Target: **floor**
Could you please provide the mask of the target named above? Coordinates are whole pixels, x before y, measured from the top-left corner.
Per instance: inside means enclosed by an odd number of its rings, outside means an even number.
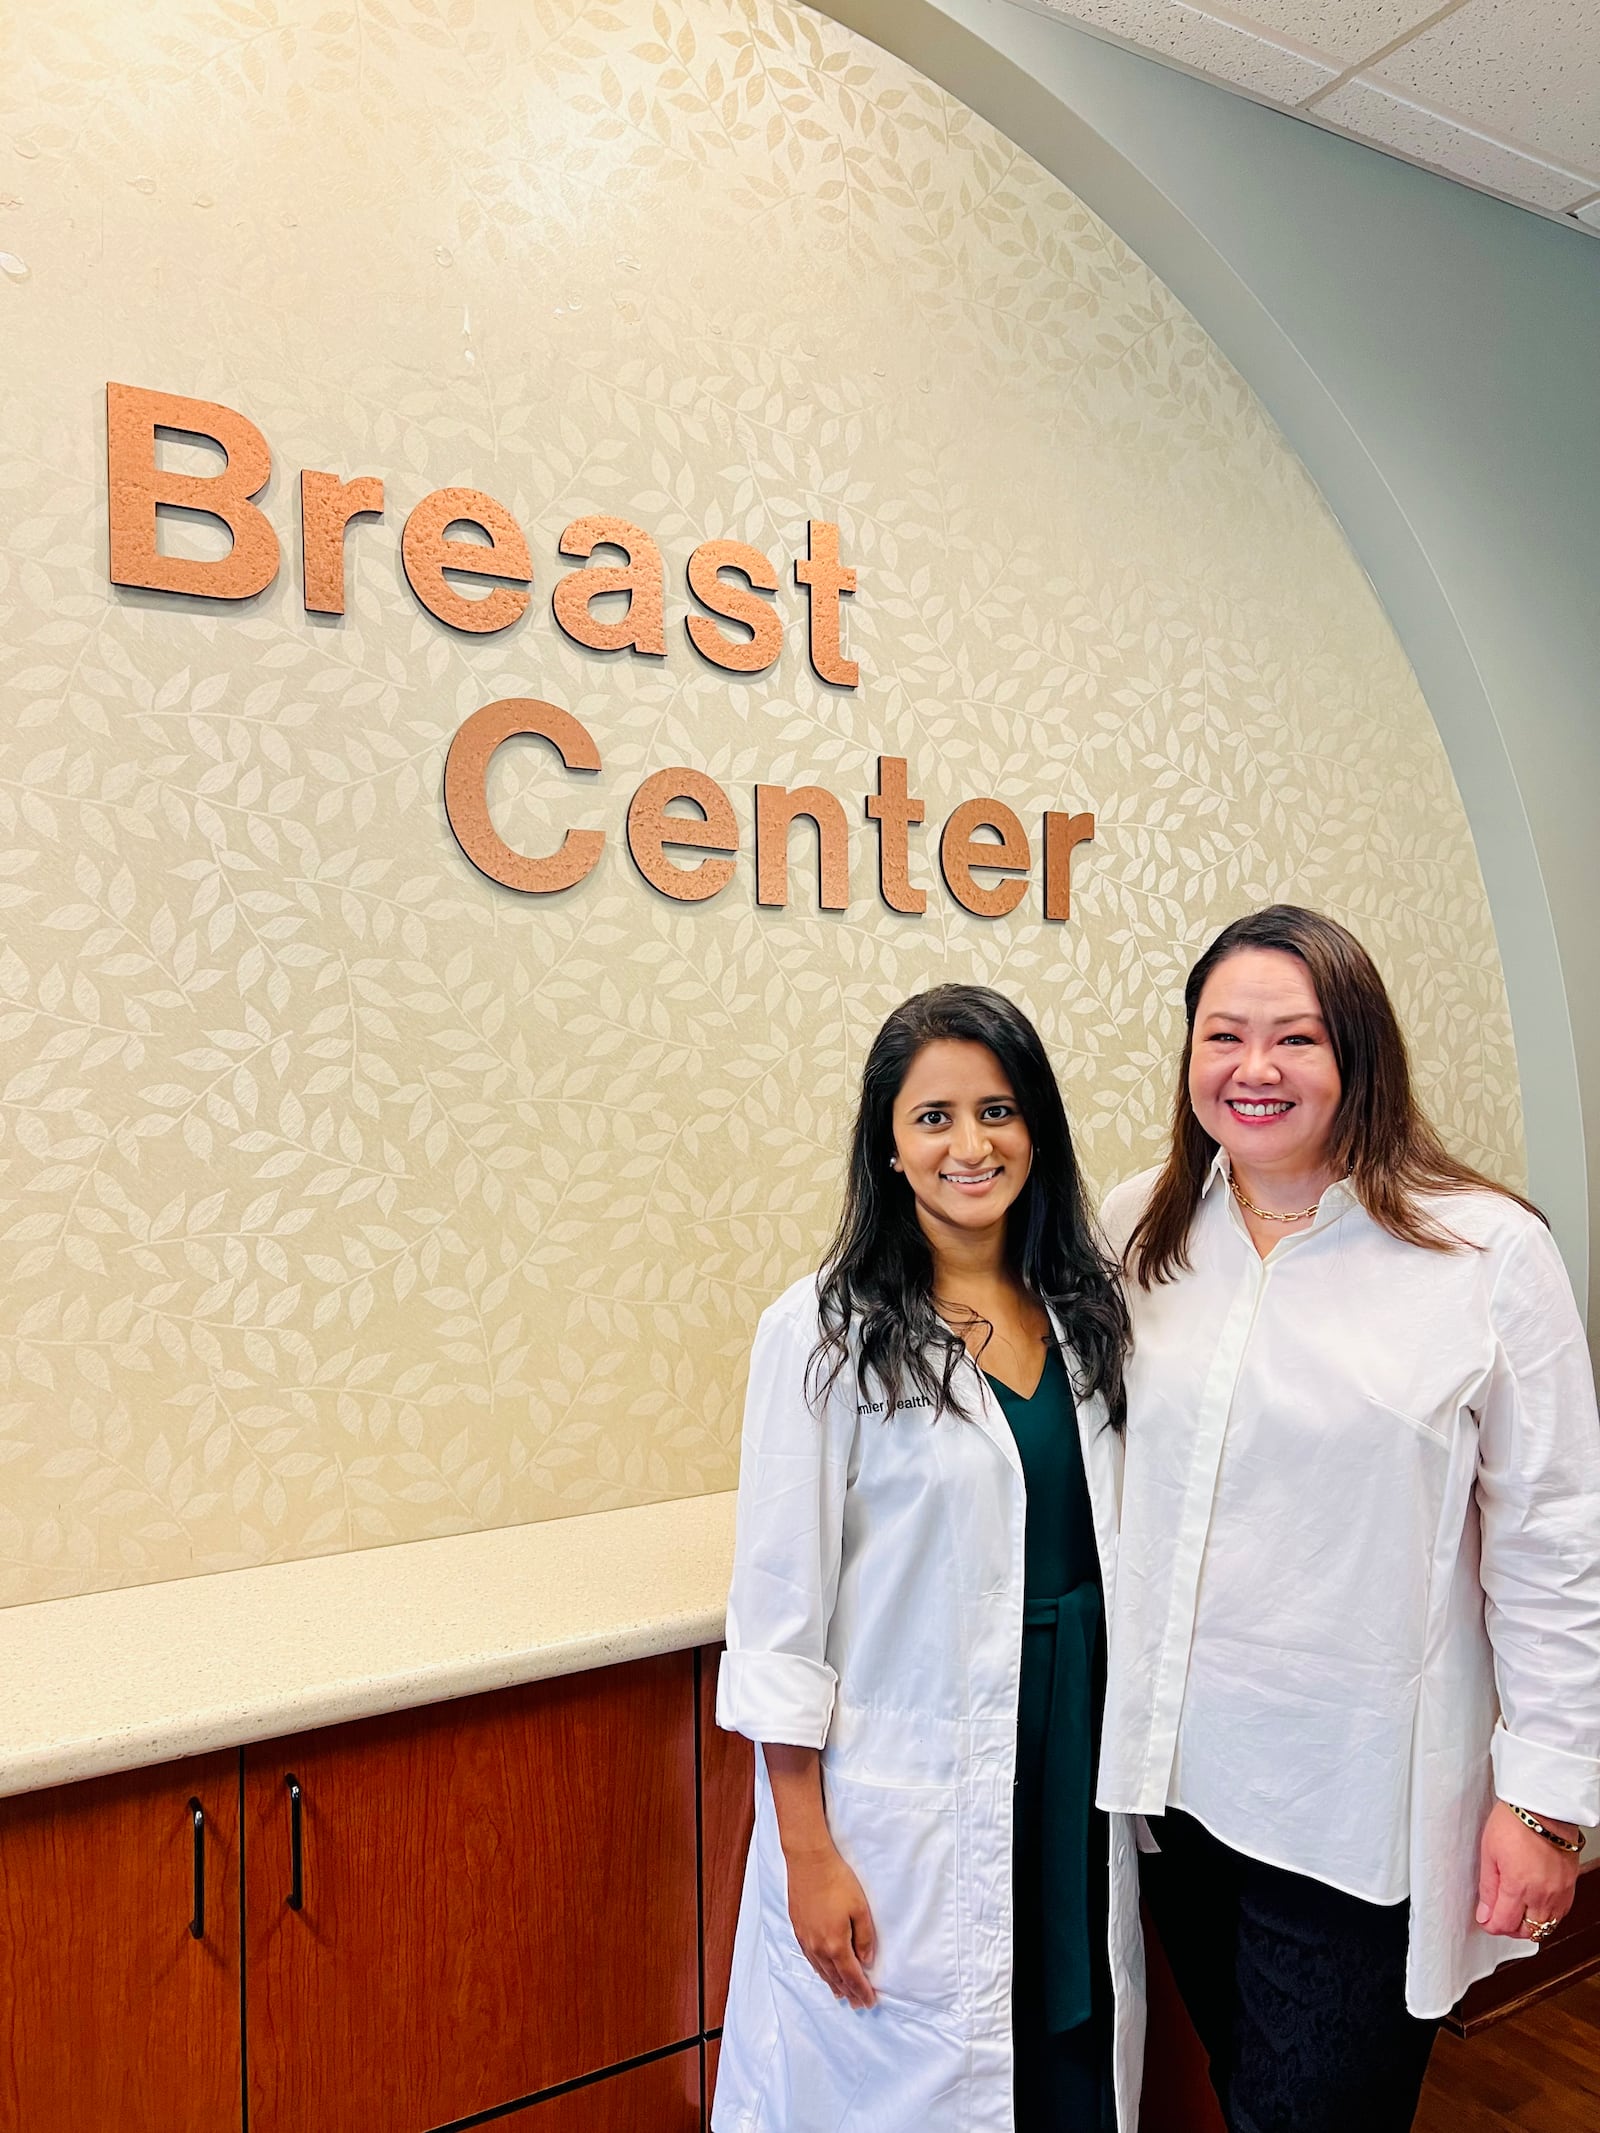
[[[1436,2045],[1414,2133],[1595,2133],[1600,2126],[1600,1977],[1593,1977],[1466,2040],[1442,2034]]]

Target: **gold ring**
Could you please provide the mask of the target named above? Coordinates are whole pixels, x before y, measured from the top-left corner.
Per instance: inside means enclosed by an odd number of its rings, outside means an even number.
[[[1537,1943],[1544,1943],[1557,1928],[1560,1920],[1537,1920],[1525,1915],[1523,1922],[1523,1928],[1527,1936]]]

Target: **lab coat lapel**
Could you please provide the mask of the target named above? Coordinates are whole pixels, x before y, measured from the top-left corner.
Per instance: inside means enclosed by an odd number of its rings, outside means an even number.
[[[976,1424],[996,1447],[1002,1457],[1020,1478],[1022,1474],[1021,1460],[1011,1428],[987,1378],[980,1367],[974,1363],[972,1367],[978,1393],[978,1404],[975,1416]]]
[[[1104,1591],[1108,1608],[1114,1587],[1118,1529],[1120,1520],[1121,1437],[1108,1427],[1108,1413],[1103,1395],[1097,1391],[1087,1396],[1075,1396],[1075,1406],[1084,1468],[1090,1496]],[[1051,1312],[1052,1324],[1076,1388],[1080,1366],[1058,1314]]]

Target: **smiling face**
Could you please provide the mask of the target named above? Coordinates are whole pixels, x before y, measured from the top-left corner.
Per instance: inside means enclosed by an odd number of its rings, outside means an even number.
[[[1305,963],[1286,951],[1251,948],[1227,956],[1208,977],[1197,1005],[1188,1086],[1192,1108],[1203,1129],[1224,1148],[1238,1172],[1269,1178],[1315,1179],[1318,1191],[1332,1173],[1328,1141],[1341,1096],[1341,1081],[1319,1002]]]
[[[924,1046],[913,1058],[892,1109],[895,1162],[913,1194],[921,1227],[937,1249],[942,1238],[974,1237],[1000,1226],[1025,1185],[1032,1160],[1032,1138],[1006,1073],[994,1053],[978,1042],[942,1038]]]

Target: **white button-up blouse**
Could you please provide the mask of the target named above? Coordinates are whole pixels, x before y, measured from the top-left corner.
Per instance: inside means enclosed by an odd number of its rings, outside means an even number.
[[[1472,1981],[1533,1944],[1485,1934],[1475,1926],[1478,1836],[1494,1793],[1539,1813],[1591,1824],[1600,1819],[1600,1433],[1591,1368],[1569,1283],[1548,1231],[1516,1203],[1486,1191],[1431,1199],[1427,1208],[1468,1246],[1445,1254],[1402,1243],[1377,1227],[1344,1183],[1325,1192],[1313,1224],[1260,1257],[1234,1204],[1220,1151],[1190,1230],[1191,1271],[1150,1289],[1128,1284],[1134,1331],[1120,1559],[1100,1781],[1101,1806],[1150,1816],[1181,1807],[1232,1848],[1379,1903],[1413,1899],[1407,2002],[1419,2016],[1443,2013]],[[1103,1212],[1108,1238],[1119,1253],[1149,1197],[1154,1171],[1117,1188]]]

